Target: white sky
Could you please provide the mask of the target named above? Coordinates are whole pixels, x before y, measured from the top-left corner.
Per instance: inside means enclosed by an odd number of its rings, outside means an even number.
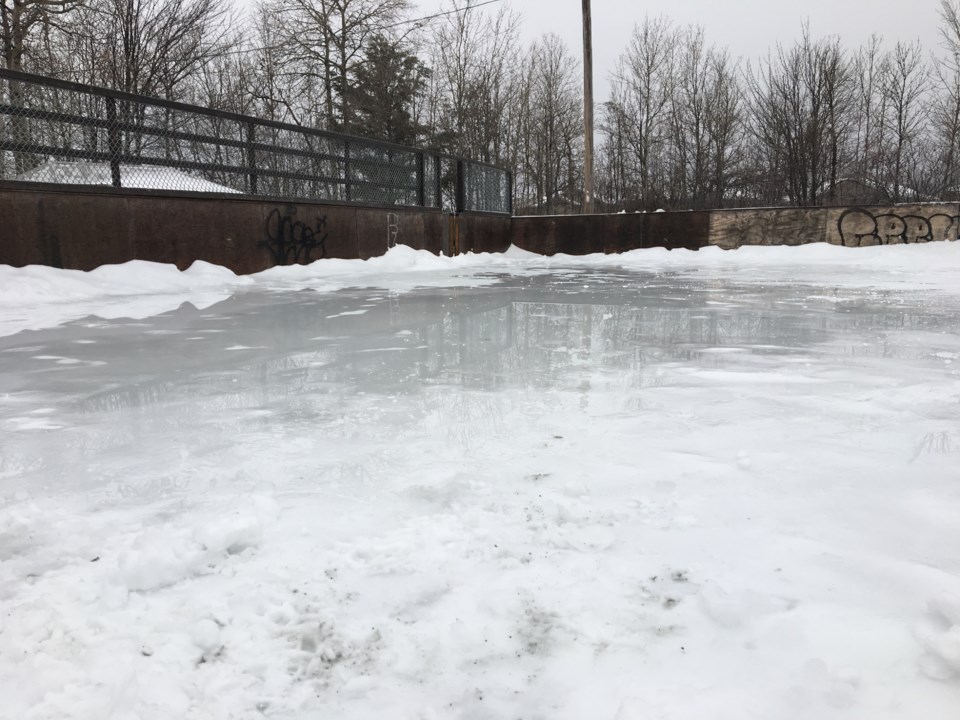
[[[814,35],[840,35],[847,47],[854,48],[875,32],[889,42],[920,40],[933,51],[939,43],[938,0],[593,0],[595,75],[599,101],[605,99],[608,76],[627,43],[633,27],[647,14],[668,16],[678,25],[699,24],[706,28],[708,40],[720,46],[728,46],[733,54],[748,59],[756,58],[778,42],[789,43],[799,34],[802,21],[808,19]],[[523,37],[529,41],[544,33],[555,32],[579,55],[581,44],[581,0],[502,0],[523,16]],[[441,6],[441,0],[419,0],[423,15],[435,11]],[[496,11],[496,4],[479,11]]]

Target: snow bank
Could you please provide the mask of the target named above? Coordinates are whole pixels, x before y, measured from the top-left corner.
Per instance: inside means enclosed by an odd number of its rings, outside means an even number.
[[[251,283],[249,279],[238,277],[228,269],[201,261],[194,262],[186,271],[179,271],[175,265],[138,261],[131,261],[117,265],[105,265],[88,272],[72,270],[64,270],[42,266],[29,266],[21,268],[0,265],[0,304],[6,307],[47,303],[72,303],[97,297],[187,293],[200,290],[232,288]]]
[[[481,275],[492,270],[521,272],[522,254],[472,254],[452,259],[398,245],[384,255],[367,260],[324,259],[305,266],[280,266],[252,276],[239,276],[225,268],[198,260],[182,273],[174,265],[139,261],[103,266],[87,272],[38,266],[18,268],[0,265],[0,336],[30,329],[41,329],[91,315],[108,319],[121,318],[140,319],[175,309],[187,301],[202,309],[243,290],[300,290],[335,291],[346,287],[375,286],[397,291],[406,291],[425,286],[475,286],[494,281]]]
[[[201,261],[194,262],[186,271],[180,271],[175,265],[140,261],[131,261],[123,264],[101,266],[89,272],[37,266],[18,268],[0,265],[0,335],[9,335],[23,330],[50,327],[91,315],[107,319],[124,318],[141,319],[172,310],[188,301],[201,308],[223,300],[237,291],[254,285],[253,279],[238,276],[228,269]]]
[[[265,288],[279,290],[313,289],[329,291],[352,287],[374,286],[400,291],[432,286],[480,285],[491,281],[482,277],[482,273],[522,271],[524,257],[516,254],[470,253],[455,257],[439,256],[423,250],[417,250],[398,244],[383,255],[364,260],[325,259],[306,265],[278,266],[252,276],[255,283]],[[528,258],[540,257],[528,252]]]
[[[451,258],[398,245],[384,255],[366,260],[324,259],[305,266],[281,266],[250,276],[238,276],[225,268],[198,261],[184,272],[171,265],[139,261],[103,266],[87,273],[39,266],[20,268],[0,266],[0,336],[24,330],[50,327],[85,316],[142,318],[172,310],[186,301],[203,308],[242,290],[312,290],[328,292],[350,287],[376,287],[401,292],[421,287],[478,286],[495,282],[494,274],[526,274],[547,272],[559,268],[610,267],[749,280],[761,269],[770,282],[834,284],[840,287],[874,287],[878,289],[933,288],[950,291],[960,288],[960,243],[938,243],[860,248],[846,248],[821,243],[801,246],[744,247],[732,252],[710,247],[698,251],[652,248],[611,255],[545,257],[513,247],[503,254],[468,254]]]

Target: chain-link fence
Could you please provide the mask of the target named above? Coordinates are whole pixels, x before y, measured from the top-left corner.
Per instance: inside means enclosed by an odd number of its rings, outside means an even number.
[[[509,172],[496,167],[426,151],[219,111],[0,69],[0,180],[5,181],[256,195],[281,198],[336,201],[372,205],[422,206],[457,212],[511,213],[511,180]]]
[[[464,164],[464,209],[468,211],[477,211],[503,213],[510,214],[511,210],[512,183],[510,174],[496,167],[469,162]]]

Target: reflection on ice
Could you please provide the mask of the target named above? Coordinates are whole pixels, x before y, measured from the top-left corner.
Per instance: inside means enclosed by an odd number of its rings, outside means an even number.
[[[955,330],[954,316],[927,305],[890,306],[883,296],[845,293],[843,304],[834,301],[835,293],[781,285],[774,288],[730,286],[718,281],[700,283],[635,272],[570,271],[552,276],[502,277],[496,287],[433,289],[404,294],[346,290],[334,294],[246,292],[199,312],[188,304],[147,321],[82,323],[0,339],[0,392],[8,397],[35,397],[37,403],[56,403],[59,410],[56,424],[26,419],[30,410],[7,403],[0,420],[9,432],[3,459],[37,457],[49,483],[96,485],[109,479],[111,473],[91,472],[88,463],[112,449],[119,453],[158,437],[189,446],[230,442],[238,432],[321,432],[355,418],[359,407],[369,403],[375,422],[405,424],[422,420],[430,387],[587,389],[601,377],[623,389],[625,402],[637,402],[630,394],[645,385],[665,382],[655,368],[669,364],[751,373],[815,359],[843,366],[844,357],[913,357],[919,350],[902,333]],[[393,417],[391,408],[399,396],[412,396]],[[60,429],[57,439],[33,431]],[[55,454],[43,450],[52,441],[59,447]],[[123,467],[124,483],[134,482]]]

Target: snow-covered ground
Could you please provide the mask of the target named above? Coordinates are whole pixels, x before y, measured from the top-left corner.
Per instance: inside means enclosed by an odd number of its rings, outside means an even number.
[[[855,249],[818,246],[690,252],[640,251],[617,257],[537,258],[520,253],[447,259],[399,248],[373,261],[329,261],[242,278],[201,264],[186,272],[141,262],[86,273],[0,267],[0,717],[147,720],[218,718],[715,720],[832,718],[955,720],[960,714],[960,243]]]

